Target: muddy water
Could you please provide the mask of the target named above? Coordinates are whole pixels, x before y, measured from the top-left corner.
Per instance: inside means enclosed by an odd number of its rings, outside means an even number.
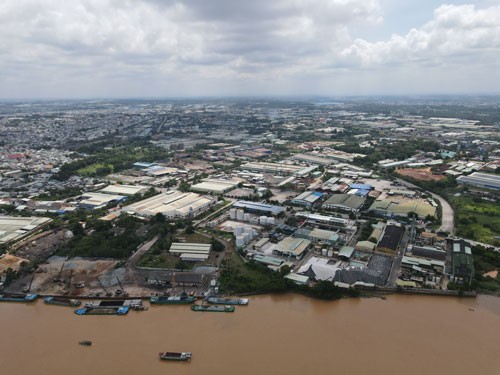
[[[128,316],[76,316],[70,308],[44,305],[42,300],[33,305],[0,302],[0,373],[13,375],[144,374],[288,374],[441,374],[500,373],[500,298],[480,297],[474,300],[435,297],[391,296],[387,300],[364,299],[323,302],[293,295],[254,297],[248,307],[238,307],[235,313],[211,313],[191,312],[187,306],[155,306],[144,312],[130,312]],[[168,351],[193,351],[192,363],[160,361],[157,352]],[[89,348],[78,345],[79,340],[92,340],[95,344]]]

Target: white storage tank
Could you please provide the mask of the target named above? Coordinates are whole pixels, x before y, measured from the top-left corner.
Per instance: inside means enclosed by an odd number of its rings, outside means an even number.
[[[236,242],[235,240],[236,247],[241,248],[239,247],[243,247],[245,244],[245,240],[243,236],[236,236]]]
[[[246,213],[244,215],[244,221],[246,222],[250,221],[250,214]]]
[[[247,232],[245,232],[241,235],[244,239],[244,243],[246,244],[251,241],[251,234]]]
[[[259,220],[259,224],[264,225],[268,224],[267,223],[267,216],[260,216]]]
[[[334,250],[329,250],[328,253],[328,257],[333,257],[334,252],[332,251]]]
[[[237,209],[235,208],[231,208],[229,211],[229,215],[232,220],[236,219],[237,211]]]
[[[275,225],[275,221],[276,222],[274,217],[268,217],[267,219],[267,223],[273,225]]]
[[[322,250],[322,256],[327,256],[327,250],[328,249],[324,248]]]
[[[242,221],[244,220],[244,210],[240,209],[237,210],[236,218],[237,220]]]
[[[255,216],[251,216],[250,219],[250,221],[248,221],[252,224],[258,224],[259,222],[259,218]]]
[[[238,236],[242,234],[244,230],[244,228],[242,227],[236,227],[235,229],[234,227],[234,232],[235,236]]]

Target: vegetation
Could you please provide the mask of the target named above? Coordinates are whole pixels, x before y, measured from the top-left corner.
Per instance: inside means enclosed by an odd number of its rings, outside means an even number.
[[[93,148],[90,150],[93,154],[84,158],[69,163],[62,166],[56,178],[60,180],[66,180],[73,175],[78,174],[90,177],[101,176],[114,172],[118,172],[132,167],[133,163],[140,161],[151,162],[163,159],[169,156],[169,153],[164,149],[141,142],[138,142],[120,146],[110,149],[105,149]]]
[[[476,246],[472,248],[473,254],[475,272],[475,276],[472,284],[472,288],[482,291],[500,291],[500,279],[498,276],[495,278],[488,276],[482,276],[486,273],[491,271],[500,270],[500,253],[493,250],[485,248],[481,246]]]
[[[138,245],[146,239],[144,235],[138,234],[138,230],[142,224],[140,221],[127,215],[121,215],[113,224],[96,219],[91,219],[87,221],[85,230],[78,221],[70,221],[69,228],[73,232],[74,236],[71,240],[59,249],[58,254],[65,255],[88,257],[101,257],[121,259],[128,257],[131,253],[137,249]]]
[[[450,202],[454,208],[456,221],[457,235],[462,237],[471,239],[479,242],[488,243],[496,246],[500,246],[500,241],[498,238],[500,235],[500,206],[496,203],[485,201],[479,198],[473,198],[469,196],[460,195],[462,196],[452,196]]]

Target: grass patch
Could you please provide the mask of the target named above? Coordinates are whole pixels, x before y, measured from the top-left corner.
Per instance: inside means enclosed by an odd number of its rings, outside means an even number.
[[[98,163],[94,163],[79,169],[76,172],[77,174],[85,176],[93,176],[100,175],[113,172],[113,165],[111,164]]]
[[[455,210],[457,235],[477,241],[500,246],[500,241],[494,237],[500,237],[500,206],[496,203],[482,200],[478,198],[474,198],[467,196],[454,196],[449,199]]]

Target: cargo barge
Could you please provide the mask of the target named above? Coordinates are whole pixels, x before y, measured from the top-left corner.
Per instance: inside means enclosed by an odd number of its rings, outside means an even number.
[[[247,298],[225,298],[211,297],[207,297],[206,300],[207,302],[212,304],[227,305],[248,305],[249,301]]]
[[[19,294],[4,293],[0,294],[0,301],[9,302],[33,302],[38,299],[38,294]]]
[[[154,296],[150,297],[150,303],[153,304],[190,304],[195,302],[197,298],[190,296],[186,294],[182,294],[178,296]]]
[[[103,309],[112,308],[127,307],[134,310],[146,310],[147,308],[143,304],[142,299],[112,299],[108,300],[102,300],[92,301],[84,303],[84,307],[96,309]]]
[[[78,315],[125,315],[129,312],[129,307],[107,308],[98,308],[84,307],[73,311]]]
[[[212,312],[232,312],[236,311],[234,306],[229,306],[213,305],[209,306],[201,305],[194,305],[190,307],[193,311]]]
[[[161,360],[163,360],[186,361],[191,359],[193,353],[189,352],[160,352],[159,355]]]
[[[80,306],[81,302],[79,300],[73,299],[64,298],[51,296],[48,296],[44,298],[44,302],[47,304],[51,304],[55,305],[66,306],[75,307]]]

